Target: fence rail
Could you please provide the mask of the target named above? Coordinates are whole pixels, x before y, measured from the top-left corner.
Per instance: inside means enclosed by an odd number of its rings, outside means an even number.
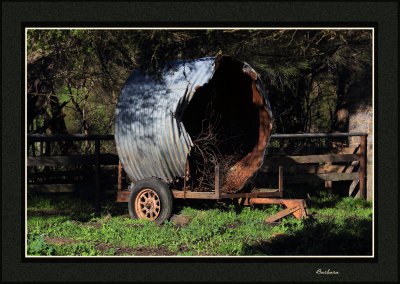
[[[99,215],[101,210],[100,205],[100,196],[101,186],[100,181],[101,165],[118,164],[118,159],[109,155],[100,155],[100,141],[105,140],[114,140],[114,135],[82,134],[27,134],[28,143],[41,142],[70,141],[94,141],[95,143],[94,155],[76,156],[49,156],[27,157],[27,166],[37,167],[38,166],[55,166],[78,165],[94,165],[95,169],[95,201],[94,203],[96,215]],[[71,185],[51,185],[51,188],[64,187],[76,189],[80,185],[73,184]],[[47,186],[39,185],[43,188]],[[29,187],[33,188],[36,186],[31,186]]]
[[[265,157],[264,163],[259,172],[267,179],[276,179],[276,173],[277,165],[281,165],[285,166],[285,183],[295,183],[306,182],[315,179],[319,179],[325,181],[333,181],[350,180],[354,181],[353,185],[359,182],[360,196],[365,198],[366,184],[366,140],[367,134],[363,133],[308,133],[304,134],[273,134],[270,139],[283,139],[344,138],[354,136],[359,136],[361,141],[357,153],[324,154],[320,155],[275,155]],[[121,183],[122,169],[117,155],[106,153],[101,154],[100,149],[101,141],[114,140],[114,135],[80,134],[27,134],[28,144],[39,142],[74,141],[95,141],[94,155],[54,156],[31,156],[27,157],[27,167],[39,167],[79,165],[94,166],[95,170],[95,204],[96,212],[99,212],[100,200],[100,190],[101,186],[100,181],[101,166],[106,165],[118,165],[118,189],[121,190]],[[81,187],[78,185],[68,185],[71,189]],[[61,188],[63,185],[50,185],[54,188]],[[347,165],[335,165],[331,163],[347,163]],[[38,188],[40,185],[30,185],[30,188]],[[353,172],[353,169],[358,166],[358,172]],[[59,171],[56,175],[63,175]],[[45,188],[50,186],[42,185]]]

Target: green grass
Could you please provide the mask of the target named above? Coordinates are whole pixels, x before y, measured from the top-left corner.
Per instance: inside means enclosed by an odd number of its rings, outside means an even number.
[[[370,255],[372,248],[372,203],[361,199],[331,197],[322,192],[307,201],[309,207],[310,217],[304,220],[298,220],[293,217],[285,217],[278,226],[267,225],[262,222],[269,216],[281,210],[278,206],[241,207],[230,204],[204,202],[203,207],[201,202],[193,203],[187,201],[182,204],[176,204],[176,213],[186,215],[190,223],[179,226],[169,220],[160,225],[146,220],[133,220],[126,217],[127,211],[126,204],[118,204],[112,201],[102,204],[103,211],[100,217],[95,217],[90,203],[78,198],[30,197],[28,201],[28,255],[57,255],[61,256],[74,255],[88,256],[107,255],[173,255],[186,256],[209,255],[239,256],[246,255]],[[274,237],[274,233],[282,233],[286,236]]]

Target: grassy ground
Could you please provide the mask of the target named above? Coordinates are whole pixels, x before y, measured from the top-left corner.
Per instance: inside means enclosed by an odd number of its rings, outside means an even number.
[[[266,218],[280,210],[278,206],[239,207],[232,204],[206,201],[176,201],[173,219],[160,225],[144,220],[130,220],[126,204],[118,204],[112,201],[103,203],[101,217],[94,217],[92,204],[80,198],[64,196],[28,196],[28,242],[27,251],[28,255],[86,256],[129,256],[133,255],[194,256],[249,256],[286,255],[372,255],[372,206],[370,202],[349,197],[343,199],[336,196],[328,197],[324,192],[320,192],[307,201],[310,217],[304,220],[298,220],[293,217],[286,217],[280,224],[273,226],[262,223]]]

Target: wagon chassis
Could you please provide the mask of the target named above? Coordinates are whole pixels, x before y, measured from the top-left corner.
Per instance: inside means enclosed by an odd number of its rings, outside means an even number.
[[[229,199],[237,199],[240,205],[268,205],[266,204],[285,206],[285,209],[267,218],[264,222],[268,224],[273,223],[291,214],[298,219],[306,218],[308,214],[306,204],[304,199],[289,199],[283,198],[283,167],[279,166],[279,184],[278,189],[271,189],[266,192],[234,193],[222,193],[220,185],[220,170],[218,164],[215,168],[215,190],[212,192],[202,192],[188,191],[185,182],[183,190],[172,189],[171,191],[174,198],[185,199],[210,199],[214,200]],[[130,190],[122,190],[120,186],[118,187],[117,202],[128,202],[131,192]],[[119,177],[121,176],[122,168],[119,164]],[[121,184],[119,180],[119,185]]]

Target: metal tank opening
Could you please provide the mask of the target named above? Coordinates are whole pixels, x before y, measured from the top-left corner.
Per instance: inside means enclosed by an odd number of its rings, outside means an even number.
[[[249,179],[262,164],[264,152],[270,135],[270,113],[256,85],[256,75],[254,70],[244,70],[244,63],[229,56],[222,56],[217,59],[215,65],[215,73],[209,82],[202,86],[198,87],[193,97],[187,106],[181,118],[186,130],[189,134],[194,145],[188,157],[189,179],[187,184],[192,190],[205,191],[214,188],[214,168],[216,164],[220,164],[222,192],[235,192],[240,191]]]

